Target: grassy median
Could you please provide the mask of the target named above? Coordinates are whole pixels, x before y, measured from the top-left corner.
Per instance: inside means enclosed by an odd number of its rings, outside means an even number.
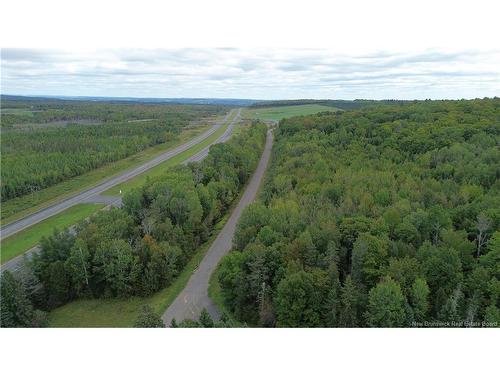
[[[1,262],[2,264],[16,256],[22,254],[39,243],[42,237],[51,235],[55,229],[62,229],[72,225],[89,216],[93,213],[103,208],[104,204],[78,204],[23,230],[4,239],[0,242],[1,254]]]

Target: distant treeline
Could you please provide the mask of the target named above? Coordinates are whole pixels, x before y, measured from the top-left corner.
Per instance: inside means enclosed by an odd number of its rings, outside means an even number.
[[[292,106],[299,105],[314,104],[334,107],[339,109],[348,110],[353,110],[360,109],[365,107],[383,105],[390,105],[407,104],[419,102],[415,100],[366,100],[362,99],[350,100],[325,100],[303,99],[297,100],[289,100],[267,101],[258,102],[251,105],[250,108],[264,108],[271,107]]]
[[[25,100],[16,99],[16,100],[2,98],[2,129],[9,128],[13,125],[24,124],[41,124],[64,121],[92,120],[97,122],[116,122],[139,119],[149,119],[166,120],[174,114],[186,112],[190,114],[203,113],[213,114],[222,112],[225,107],[209,105],[182,105],[170,103],[143,103],[125,102],[77,101],[53,99],[30,98]],[[17,109],[12,114],[8,109]]]
[[[256,100],[250,99],[215,98],[146,98],[124,97],[84,97],[80,96],[40,97],[35,97],[8,95],[1,95],[1,100],[3,105],[8,102],[9,107],[16,106],[18,102],[49,102],[54,103],[59,102],[81,102],[117,104],[147,104],[152,105],[156,104],[171,105],[179,104],[196,105],[240,106],[247,106],[256,102]]]

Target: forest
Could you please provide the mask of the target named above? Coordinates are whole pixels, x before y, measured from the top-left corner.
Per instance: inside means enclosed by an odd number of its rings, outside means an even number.
[[[1,147],[2,151],[1,190],[1,198],[3,202],[53,185],[97,168],[108,163],[128,157],[149,147],[176,139],[181,130],[194,120],[221,113],[224,108],[217,106],[196,106],[81,102],[50,100],[26,101],[7,101],[2,101],[2,128]]]
[[[41,251],[21,272],[14,275],[7,271],[2,274],[1,286],[2,304],[1,327],[36,327],[46,325],[45,312],[77,298],[95,298],[147,296],[171,284],[200,245],[207,241],[215,225],[226,213],[255,169],[264,146],[267,126],[258,124],[244,129],[226,143],[216,144],[211,147],[207,158],[200,162],[168,169],[161,176],[149,179],[145,185],[125,194],[122,208],[101,211],[79,224],[74,232],[66,231],[57,232],[41,241]]]
[[[378,106],[382,104],[388,105],[391,104],[401,104],[410,102],[411,101],[399,100],[368,100],[364,99],[348,100],[330,100],[300,99],[295,100],[279,100],[259,101],[249,105],[249,108],[258,108],[281,107],[304,105],[309,105],[313,104],[333,107],[337,109],[348,110],[355,110],[370,106]]]
[[[500,151],[500,99],[431,101],[374,106],[355,111],[331,112],[282,120],[276,132],[272,163],[259,200],[245,210],[238,224],[232,251],[219,264],[218,277],[226,307],[237,320],[251,326],[274,327],[431,327],[498,326],[500,319]]]

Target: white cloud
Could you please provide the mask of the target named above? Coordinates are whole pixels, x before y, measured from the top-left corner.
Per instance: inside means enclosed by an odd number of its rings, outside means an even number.
[[[426,98],[468,98],[500,95],[500,51],[452,51],[427,50],[419,53],[391,53],[387,51],[362,55],[339,55],[327,49],[206,49],[110,49],[90,51],[11,49],[2,49],[2,93],[9,94],[36,95],[125,96],[146,97],[216,97],[274,99],[307,98],[339,98],[343,99],[366,98],[380,99],[385,98],[421,99]]]

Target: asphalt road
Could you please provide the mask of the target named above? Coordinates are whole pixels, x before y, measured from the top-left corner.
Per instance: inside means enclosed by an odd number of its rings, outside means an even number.
[[[206,308],[212,317],[216,320],[220,318],[219,314],[215,306],[208,296],[208,285],[210,277],[221,259],[225,255],[230,251],[237,223],[244,208],[252,202],[255,198],[269,161],[272,145],[273,138],[272,131],[268,130],[265,148],[260,160],[257,168],[241,198],[231,215],[229,219],[212,244],[198,267],[190,278],[186,286],[169,307],[162,317],[163,320],[168,327],[174,317],[178,323],[186,319],[194,320],[198,319],[202,309]]]
[[[231,110],[225,117],[206,132],[179,146],[162,154],[140,166],[127,171],[96,186],[79,193],[72,197],[50,206],[39,211],[15,222],[5,225],[0,230],[2,239],[14,234],[47,218],[65,210],[79,203],[82,203],[103,192],[140,174],[173,157],[189,149],[209,136],[226,123],[229,117],[234,110]],[[239,119],[240,109],[232,121],[230,127]]]
[[[210,145],[200,151],[183,162],[183,164],[200,161],[208,155],[209,148],[213,144],[225,142],[230,138],[234,126],[239,118],[241,110],[239,110],[231,122],[224,133]],[[34,254],[40,251],[40,247],[37,245],[23,254],[11,259],[0,266],[0,273],[7,270],[11,272],[16,272],[25,265],[25,260],[29,260]],[[114,206],[121,206],[121,197],[109,196],[103,196],[98,193],[84,197],[79,203],[104,203],[108,205],[107,208]],[[216,124],[217,128],[216,129],[226,122],[228,117],[229,113],[220,123]],[[202,137],[197,143],[205,138]],[[213,133],[209,131],[209,135]]]

